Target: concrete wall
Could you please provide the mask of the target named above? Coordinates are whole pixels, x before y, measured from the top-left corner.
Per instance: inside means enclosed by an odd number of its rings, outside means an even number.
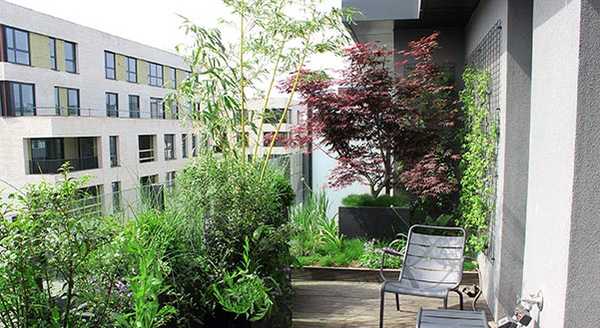
[[[546,328],[563,327],[598,327],[598,321],[593,325],[574,325],[565,321],[567,304],[590,304],[588,299],[577,300],[574,296],[584,296],[579,288],[577,294],[567,298],[569,256],[577,258],[580,254],[570,254],[571,242],[580,245],[578,241],[571,241],[571,232],[583,237],[581,224],[572,226],[572,214],[584,209],[573,207],[590,196],[588,186],[574,186],[576,132],[578,125],[586,123],[578,119],[578,105],[585,107],[582,113],[590,114],[590,110],[597,111],[597,107],[587,108],[595,102],[579,103],[578,85],[584,75],[580,75],[580,24],[581,1],[577,0],[534,0],[532,67],[531,111],[526,237],[523,279],[523,294],[527,294],[542,291],[545,299],[544,309],[540,314],[538,326]],[[576,222],[599,220],[591,216],[592,212],[584,211]],[[580,260],[598,263],[597,246],[594,257],[575,259],[571,264],[577,266]],[[588,287],[597,284],[598,271],[586,277]],[[589,140],[584,137],[577,140],[582,148],[589,146]],[[593,172],[589,167],[579,172],[582,179]],[[588,195],[579,199],[574,199],[573,189]],[[578,170],[585,168],[586,163],[582,162],[577,165]],[[597,80],[592,80],[593,85],[597,86]],[[571,313],[578,313],[583,310],[576,310]],[[599,308],[589,309],[597,312]],[[585,233],[593,233],[593,229]]]

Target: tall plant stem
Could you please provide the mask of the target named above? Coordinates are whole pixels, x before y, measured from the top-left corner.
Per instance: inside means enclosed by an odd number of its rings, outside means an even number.
[[[253,157],[256,158],[258,154],[260,136],[262,135],[262,131],[264,126],[264,119],[265,119],[264,115],[267,109],[270,99],[271,94],[273,89],[279,66],[282,53],[285,45],[285,41],[282,41],[280,46],[278,50],[277,58],[274,66],[273,71],[269,85],[264,100],[262,110],[262,115],[257,133],[256,143],[254,148]]]
[[[239,51],[240,71],[240,121],[241,139],[242,161],[245,161],[246,157],[246,150],[245,115],[245,91],[244,68],[244,16],[243,12],[244,8],[244,1],[241,1],[240,16],[240,47]]]
[[[304,66],[304,62],[307,56],[307,52],[309,45],[309,41],[307,38],[305,47],[299,63],[297,67],[294,79],[289,95],[286,105],[275,130],[267,150],[267,153],[263,160],[263,165],[261,173],[261,180],[264,175],[277,137],[282,126],[285,118],[291,105],[300,78],[302,67]]]

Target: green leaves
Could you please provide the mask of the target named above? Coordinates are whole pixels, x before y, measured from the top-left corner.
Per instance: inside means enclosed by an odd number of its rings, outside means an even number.
[[[460,165],[462,170],[460,201],[459,211],[461,215],[457,223],[469,231],[468,249],[474,252],[481,252],[487,247],[487,232],[489,219],[494,213],[494,196],[495,190],[494,181],[498,134],[495,112],[490,108],[489,99],[490,76],[487,72],[468,67],[463,74],[465,86],[460,95],[464,110],[466,131],[464,138],[463,152]]]

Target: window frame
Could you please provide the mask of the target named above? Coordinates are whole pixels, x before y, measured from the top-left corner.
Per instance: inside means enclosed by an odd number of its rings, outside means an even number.
[[[133,83],[138,83],[137,61],[137,58],[133,57],[126,56],[127,68],[126,66],[127,81]],[[133,70],[131,70],[131,64],[133,61]],[[133,73],[134,79],[131,78]]]
[[[105,74],[105,78],[111,80],[116,80],[116,54],[113,52],[105,50],[104,53]],[[108,56],[112,56],[112,67],[109,67]],[[109,76],[109,71],[112,70],[112,77]]]
[[[76,116],[80,116],[80,110],[81,106],[80,101],[80,94],[79,89],[71,88],[65,88],[67,92],[67,108],[70,116],[73,111],[73,109],[76,109]],[[73,106],[71,103],[71,98],[70,93],[74,91],[75,92],[76,92],[77,105]]]
[[[171,85],[172,89],[176,89],[177,87],[176,73],[176,69],[172,67],[168,67],[169,77],[172,83]]]
[[[129,118],[140,118],[140,96],[138,95],[128,95],[128,102]],[[132,111],[132,99],[136,99],[137,109],[136,111]]]
[[[164,151],[164,155],[165,161],[174,160],[176,159],[175,149],[176,145],[175,140],[175,134],[164,134],[164,142],[165,146]],[[170,146],[167,140],[170,139],[171,143]]]
[[[139,163],[144,163],[153,162],[157,160],[156,155],[156,135],[144,134],[140,135],[138,135],[138,159]],[[147,149],[143,149],[141,148],[141,144],[142,138],[149,138],[149,139],[151,143],[151,148]],[[146,157],[139,156],[143,153],[150,153],[150,156]]]
[[[56,43],[57,39],[52,37],[49,37],[49,47],[50,55],[49,53],[50,64],[50,68],[53,70],[58,70],[57,54]]]
[[[6,61],[13,64],[28,66],[31,66],[31,43],[30,32],[28,31],[10,26],[4,26],[4,40],[5,45],[3,51],[5,51],[6,57]],[[17,48],[17,44],[16,39],[17,31],[25,34],[27,38],[27,50],[24,50]],[[27,63],[22,63],[17,60],[17,52],[23,53],[27,53]],[[12,44],[13,42],[12,48],[9,48],[8,37],[8,30],[12,30]],[[9,51],[13,51],[14,61],[9,60]]]
[[[154,119],[165,119],[164,102],[162,98],[152,97],[150,99],[150,117]],[[153,104],[157,103],[157,111],[156,114],[153,110]]]
[[[10,116],[37,116],[36,99],[35,88],[35,84],[31,83],[18,82],[14,81],[8,81],[8,87],[9,91],[8,93],[9,97],[8,102],[8,112]],[[21,110],[19,111],[20,115],[17,115],[17,109],[14,102],[15,98],[14,91],[14,85],[18,85],[19,93],[19,101],[23,106],[23,94],[22,90],[23,86],[30,86],[31,88],[32,100],[32,104],[31,115],[24,115],[25,111],[23,111],[23,107],[21,105]],[[26,112],[29,113],[29,111]]]
[[[118,93],[112,92],[105,92],[105,96],[106,112],[107,117],[119,117],[119,106]],[[114,105],[114,109],[109,109],[110,104],[109,103],[109,99],[114,96],[115,101]]]
[[[78,72],[77,67],[77,44],[73,42],[63,40],[64,56],[65,72],[76,74]],[[67,48],[68,46],[72,46],[72,48],[73,58],[71,59],[67,57]],[[73,70],[70,70],[69,67],[68,63],[69,63],[72,62],[73,68]]]
[[[110,167],[118,167],[120,166],[119,159],[119,136],[109,136],[109,153]]]
[[[164,83],[164,67],[163,65],[151,62],[148,62],[148,83],[149,85],[158,87],[162,87]],[[154,73],[157,75],[153,75],[153,71],[154,69]]]

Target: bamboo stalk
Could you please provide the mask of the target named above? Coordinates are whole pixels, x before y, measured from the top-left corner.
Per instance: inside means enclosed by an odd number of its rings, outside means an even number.
[[[240,121],[241,139],[242,161],[246,161],[246,145],[245,122],[245,92],[244,69],[244,16],[243,12],[244,8],[244,1],[241,1],[240,16],[240,48],[239,52],[240,70]]]

